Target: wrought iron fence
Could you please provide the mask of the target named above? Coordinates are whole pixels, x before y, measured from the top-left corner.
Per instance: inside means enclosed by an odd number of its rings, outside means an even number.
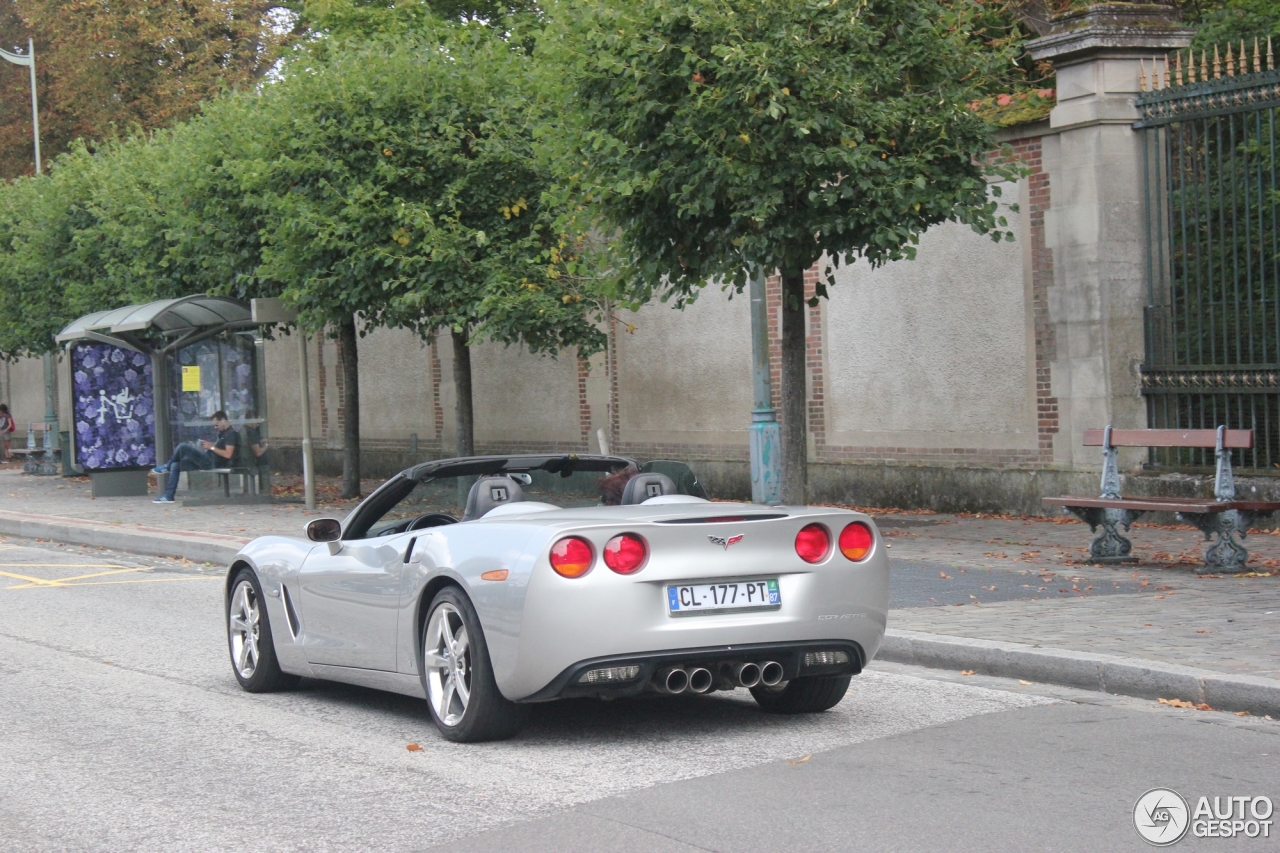
[[[1269,41],[1264,55],[1256,41],[1251,58],[1245,44],[1226,50],[1225,73],[1221,53],[1162,58],[1152,62],[1150,89],[1138,98],[1146,175],[1146,204],[1148,284],[1142,390],[1147,402],[1149,426],[1160,428],[1211,428],[1221,425],[1254,429],[1255,448],[1237,452],[1233,464],[1246,469],[1280,471],[1280,185],[1277,180],[1277,112],[1280,108],[1280,78]],[[1175,468],[1210,467],[1213,463],[1211,450],[1152,450],[1150,465]],[[1143,63],[1143,89],[1148,87]]]

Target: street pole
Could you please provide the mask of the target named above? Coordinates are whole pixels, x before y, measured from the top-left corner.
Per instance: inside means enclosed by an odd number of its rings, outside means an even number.
[[[315,510],[316,504],[311,427],[311,408],[309,390],[309,373],[306,337],[299,326],[297,329],[300,365],[301,399],[302,413],[302,439],[301,443],[306,510]]]
[[[766,275],[763,268],[754,268],[750,281],[754,403],[749,437],[752,498],[753,503],[775,505],[781,502],[781,445],[780,430],[771,401],[771,385],[766,297]]]
[[[45,418],[46,430],[53,429],[52,442],[46,437],[45,446],[47,450],[41,473],[51,474],[56,473],[56,467],[53,461],[52,454],[57,448],[59,441],[56,418],[56,380],[55,365],[52,354],[46,353],[43,357],[43,365],[45,388]],[[34,41],[28,38],[28,52],[25,56],[0,49],[0,57],[15,65],[28,67],[30,80],[33,128],[35,175],[40,175],[42,170],[40,146]]]

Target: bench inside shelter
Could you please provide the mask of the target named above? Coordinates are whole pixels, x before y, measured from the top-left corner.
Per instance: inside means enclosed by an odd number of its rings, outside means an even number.
[[[1100,497],[1078,496],[1050,497],[1041,499],[1046,506],[1060,506],[1089,525],[1092,531],[1103,530],[1090,546],[1090,560],[1097,563],[1136,562],[1136,557],[1131,556],[1131,543],[1117,528],[1129,531],[1132,523],[1148,512],[1170,512],[1201,530],[1211,543],[1205,551],[1205,566],[1215,570],[1243,570],[1249,555],[1241,541],[1260,519],[1270,517],[1280,506],[1276,501],[1236,500],[1230,451],[1253,447],[1253,431],[1219,427],[1215,430],[1115,429],[1109,426],[1104,429],[1085,430],[1082,445],[1102,447],[1103,465]],[[1214,448],[1216,463],[1214,498],[1121,497],[1116,451],[1120,447]]]

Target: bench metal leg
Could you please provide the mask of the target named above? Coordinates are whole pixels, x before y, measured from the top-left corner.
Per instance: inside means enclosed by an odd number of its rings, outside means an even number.
[[[1206,568],[1217,571],[1244,571],[1248,560],[1248,552],[1243,543],[1237,540],[1236,535],[1241,540],[1247,537],[1247,532],[1262,518],[1269,517],[1271,512],[1258,512],[1230,510],[1220,513],[1179,513],[1178,517],[1196,527],[1203,532],[1207,541],[1212,541],[1216,533],[1217,539],[1206,549],[1204,557]]]
[[[1146,513],[1136,510],[1093,507],[1066,507],[1066,509],[1090,526],[1091,532],[1096,532],[1100,526],[1104,531],[1092,541],[1090,548],[1090,558],[1092,562],[1105,563],[1137,562],[1137,558],[1130,555],[1132,548],[1131,541],[1119,533],[1117,527],[1121,526],[1128,532],[1132,523]]]

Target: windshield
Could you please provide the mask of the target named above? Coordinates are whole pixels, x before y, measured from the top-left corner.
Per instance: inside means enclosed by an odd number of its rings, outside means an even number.
[[[651,462],[639,467],[620,461],[604,470],[516,470],[483,477],[472,474],[461,476],[429,476],[417,481],[404,477],[393,479],[354,519],[344,538],[369,538],[388,535],[481,517],[495,505],[493,495],[486,498],[483,493],[496,486],[498,502],[541,502],[564,508],[619,505],[624,501],[627,484],[639,474],[662,474],[669,486],[661,492],[707,497],[688,465],[676,462]],[[637,503],[651,495],[633,490],[632,502]],[[480,495],[473,494],[473,488],[480,479],[486,480],[477,491]]]

